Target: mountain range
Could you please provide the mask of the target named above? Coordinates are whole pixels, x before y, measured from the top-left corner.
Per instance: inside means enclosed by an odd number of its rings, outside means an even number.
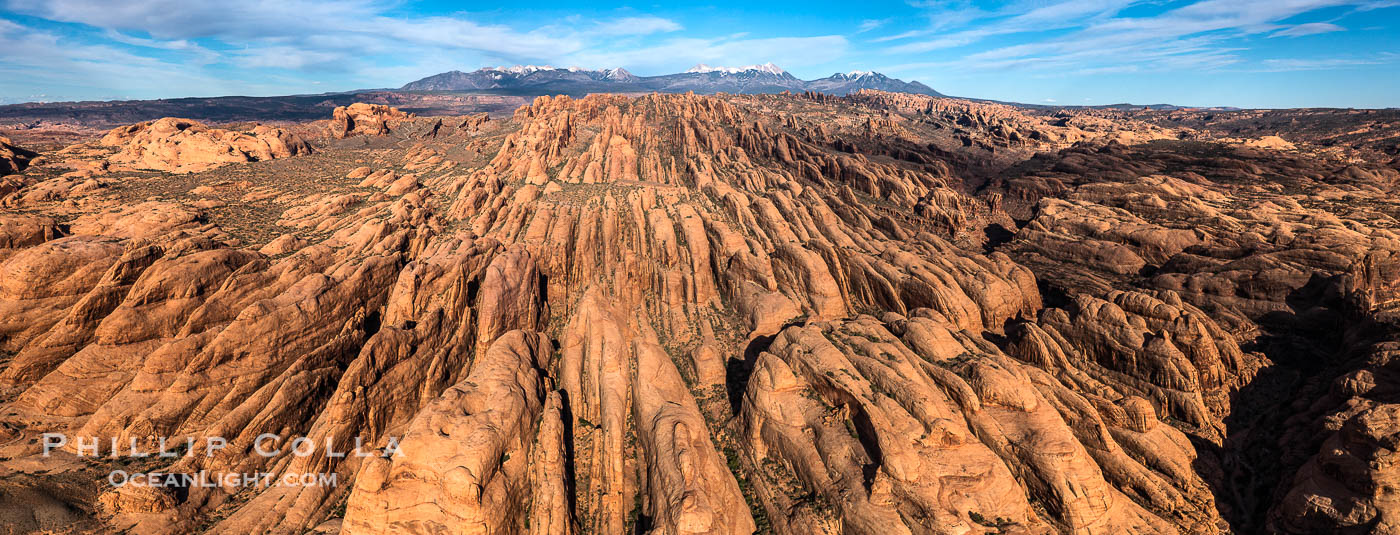
[[[677,93],[693,92],[702,94],[725,93],[745,94],[811,91],[842,96],[860,89],[872,89],[937,96],[943,95],[918,81],[908,82],[870,71],[854,71],[812,80],[800,80],[772,63],[736,67],[717,67],[701,64],[680,73],[652,76],[637,76],[621,68],[594,70],[533,65],[483,68],[471,72],[451,71],[430,76],[404,85],[400,90],[413,91],[466,91],[489,90],[513,93],[564,94],[650,92]]]

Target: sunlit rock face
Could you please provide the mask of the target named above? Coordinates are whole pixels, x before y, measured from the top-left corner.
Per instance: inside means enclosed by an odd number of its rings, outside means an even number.
[[[9,167],[0,192],[0,522],[11,531],[282,533],[811,534],[1394,532],[1400,506],[1390,496],[1397,421],[1390,358],[1397,344],[1396,167],[1361,143],[1341,158],[1283,130],[1265,144],[1159,123],[1157,116],[1045,110],[864,90],[847,95],[541,97],[508,116],[418,117],[384,105],[352,104],[313,124],[219,128],[173,117],[135,125]],[[217,477],[256,473],[295,484],[159,487],[109,484],[114,470]],[[134,455],[185,443],[174,457]],[[302,485],[306,473],[332,482]]]

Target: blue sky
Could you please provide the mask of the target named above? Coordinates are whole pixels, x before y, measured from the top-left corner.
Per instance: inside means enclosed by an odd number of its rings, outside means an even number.
[[[695,64],[734,65],[773,62],[804,80],[852,70],[874,70],[906,80],[918,80],[948,94],[1034,103],[1088,105],[1124,102],[1255,107],[1400,107],[1400,0],[1124,0],[779,2],[721,1],[701,5],[532,2],[402,2],[270,0],[0,0],[0,102],[310,93],[396,86],[438,72],[494,65],[545,64],[591,68],[624,67],[641,76],[677,72]]]

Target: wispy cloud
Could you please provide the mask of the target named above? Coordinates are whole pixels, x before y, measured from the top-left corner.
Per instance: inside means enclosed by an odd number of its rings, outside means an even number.
[[[899,66],[908,69],[934,66],[971,70],[1024,69],[1098,73],[1149,67],[1155,69],[1213,69],[1243,63],[1238,53],[1244,50],[1230,42],[1237,38],[1262,34],[1292,37],[1344,30],[1338,25],[1323,22],[1286,25],[1283,21],[1327,7],[1373,8],[1378,3],[1373,0],[1203,0],[1146,16],[1121,16],[1123,10],[1139,2],[1128,0],[1096,0],[1087,2],[1065,1],[1008,13],[1004,11],[987,15],[987,20],[969,28],[887,48],[888,54],[912,54],[969,45],[998,35],[1026,34],[1032,37],[1022,43],[989,48],[953,60],[909,63]]]
[[[1345,31],[1346,28],[1330,23],[1319,22],[1315,23],[1307,23],[1295,25],[1272,33],[1269,37],[1297,37],[1341,31]]]
[[[1394,63],[1400,60],[1400,55],[1392,53],[1383,53],[1376,56],[1367,58],[1282,58],[1268,59],[1261,61],[1259,71],[1266,72],[1329,70],[1341,68],[1387,64]]]
[[[173,63],[131,53],[114,46],[74,44],[50,32],[34,30],[0,18],[0,49],[6,52],[0,64],[0,92],[16,95],[36,94],[37,89],[42,88],[44,98],[63,98],[64,92],[85,88],[96,81],[103,87],[103,95],[114,98],[139,91],[153,82],[169,90],[189,95],[218,91],[225,94],[242,91],[269,91],[275,87],[274,80],[246,81],[209,75],[180,63]]]
[[[789,10],[752,4],[741,18],[716,9],[668,6],[663,13],[634,9],[529,10],[452,11],[453,7],[394,0],[147,0],[0,0],[0,95],[12,99],[35,94],[137,97],[226,94],[275,94],[392,86],[446,70],[529,63],[592,68],[625,67],[641,75],[674,72],[697,63],[735,65],[774,62],[805,78],[852,70],[875,70],[974,96],[1007,90],[1032,103],[1044,97],[1030,79],[1067,78],[1091,93],[1106,76],[1121,82],[1168,72],[1196,78],[1207,87],[1219,74],[1333,70],[1385,81],[1394,75],[1375,74],[1394,59],[1374,52],[1397,49],[1395,11],[1375,12],[1400,6],[1400,0],[915,0],[903,4],[871,3],[803,13],[803,24],[789,23]],[[1393,99],[1393,87],[1368,92],[1373,100]]]
[[[888,21],[879,19],[867,19],[862,21],[860,25],[857,28],[857,33],[865,33],[876,29],[884,25]]]
[[[679,64],[688,65],[698,63],[757,64],[771,61],[785,68],[802,67],[822,64],[848,54],[849,43],[845,37],[837,35],[778,38],[746,38],[735,36],[709,39],[693,38],[678,38],[666,40],[656,45],[610,49],[594,49],[584,50],[567,56],[564,61],[584,65],[624,66],[643,72],[665,70]]]
[[[647,35],[657,33],[667,33],[681,30],[682,26],[678,23],[669,19],[651,16],[641,16],[639,17],[625,17],[609,21],[598,22],[595,27],[595,32],[607,35]]]
[[[968,45],[996,36],[1078,27],[1113,15],[1140,0],[1071,0],[1035,6],[1024,2],[1015,2],[996,11],[988,11],[977,8],[963,7],[946,8],[942,6],[929,15],[935,21],[930,31],[916,31],[885,38],[889,41],[927,35],[931,38],[892,47],[888,51],[896,54],[925,52]],[[940,28],[968,26],[975,22],[975,27],[958,31],[935,31]],[[949,21],[960,21],[952,26]]]
[[[170,90],[167,79],[226,80],[208,87],[237,87],[250,92],[229,70],[260,74],[259,79],[273,79],[279,71],[308,83],[305,74],[328,73],[369,86],[393,85],[443,70],[489,64],[563,63],[621,46],[635,46],[635,40],[680,31],[684,26],[668,18],[635,13],[614,17],[539,20],[524,28],[482,22],[469,14],[411,15],[388,11],[396,6],[364,0],[247,0],[236,2],[204,0],[149,0],[141,2],[111,2],[104,0],[0,0],[0,6],[11,12],[94,30],[88,33],[107,44],[93,45],[94,37],[84,38],[66,30],[29,28],[0,18],[7,40],[0,68],[23,75],[21,79],[66,78],[62,85],[75,85],[82,81],[149,87],[138,96]],[[104,55],[102,69],[156,69],[164,74],[140,79],[91,78],[94,68],[83,55]],[[60,64],[32,64],[24,58],[64,58]],[[396,79],[375,78],[388,72],[410,76]],[[707,42],[705,51],[725,43]],[[714,54],[699,54],[714,62]]]
[[[928,31],[911,30],[892,35],[875,38],[870,41],[873,42],[884,42],[901,40],[928,34]]]

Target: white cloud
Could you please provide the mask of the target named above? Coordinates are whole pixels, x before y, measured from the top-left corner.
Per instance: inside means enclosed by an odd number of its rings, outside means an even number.
[[[871,42],[883,42],[901,40],[927,34],[930,32],[913,30],[914,31],[906,31],[898,34],[876,38],[871,40]]]
[[[377,0],[146,0],[142,2],[101,0],[0,0],[0,11],[55,21],[27,24],[0,19],[0,93],[11,99],[37,93],[117,94],[145,98],[186,94],[279,94],[365,87],[396,87],[408,81],[448,70],[526,63],[597,68],[621,66],[642,75],[675,72],[697,63],[728,65],[772,63],[808,74],[851,60],[846,68],[873,69],[904,78],[934,81],[996,72],[1023,78],[1223,69],[1310,70],[1370,65],[1391,59],[1349,58],[1246,60],[1262,56],[1264,37],[1297,37],[1345,30],[1333,22],[1299,22],[1325,7],[1351,10],[1337,21],[1366,17],[1356,12],[1400,5],[1400,0],[1017,0],[976,5],[969,0],[910,2],[923,10],[910,28],[907,17],[862,18],[858,12],[837,35],[742,33],[750,28],[734,27],[729,35],[686,33],[682,21],[631,10],[527,20],[505,19],[497,12],[412,16],[402,4]]]
[[[1267,59],[1260,62],[1260,71],[1268,72],[1327,70],[1350,67],[1378,65],[1393,63],[1400,59],[1400,55],[1392,53],[1384,53],[1377,56],[1368,58],[1287,58]]]
[[[1127,72],[1138,69],[1215,69],[1242,63],[1239,46],[1231,43],[1233,39],[1264,34],[1272,36],[1295,36],[1342,30],[1340,26],[1327,23],[1284,25],[1282,21],[1327,7],[1373,8],[1378,2],[1363,0],[1201,0],[1151,16],[1125,17],[1119,13],[1134,2],[1126,0],[1096,0],[1088,2],[1060,2],[1037,7],[1017,6],[1021,11],[1009,15],[1004,11],[971,29],[944,34],[932,39],[888,47],[890,54],[913,54],[971,44],[996,35],[1027,34],[1036,37],[1021,43],[983,50],[957,59],[897,65],[896,72],[932,68],[972,70],[1027,69],[1073,73]],[[1067,30],[1046,35],[1048,29]]]
[[[598,23],[595,32],[607,35],[643,35],[672,32],[681,30],[682,26],[677,22],[663,18],[651,16],[626,17],[610,21]]]
[[[74,44],[48,32],[30,29],[0,18],[0,49],[6,52],[0,63],[0,92],[14,96],[30,96],[42,89],[44,100],[67,99],[90,94],[95,83],[107,95],[119,96],[137,93],[156,85],[170,94],[187,95],[227,94],[239,88],[255,91],[269,91],[274,87],[261,81],[244,82],[205,74],[199,69],[133,54],[113,46]]]
[[[937,35],[931,39],[893,47],[887,51],[894,53],[917,53],[969,45],[993,36],[1060,29],[1081,26],[1091,21],[1107,18],[1140,0],[1069,0],[1042,5],[1024,2],[1014,3],[994,12],[985,11],[978,8],[960,8],[952,10],[936,11],[929,16],[935,20],[933,28],[961,27],[973,22],[978,22],[977,28],[953,32],[915,31],[876,40],[878,41],[902,39],[922,35]],[[952,21],[959,21],[955,26]]]
[[[607,52],[617,47],[637,47],[638,40],[681,30],[682,24],[667,18],[635,13],[611,17],[546,19],[521,27],[484,22],[469,12],[442,16],[408,16],[388,11],[396,6],[365,0],[242,0],[238,2],[207,0],[149,0],[141,2],[112,2],[105,0],[0,0],[0,9],[73,25],[40,32],[0,18],[0,33],[25,34],[24,48],[6,42],[0,68],[18,75],[3,86],[38,86],[40,79],[67,78],[65,86],[86,84],[144,89],[132,95],[201,94],[233,88],[242,93],[257,93],[276,77],[294,84],[272,93],[284,93],[313,85],[307,74],[334,75],[346,88],[396,86],[421,76],[452,69],[469,69],[490,64],[542,63],[571,64],[569,59]],[[73,64],[79,55],[102,56],[103,69],[115,71],[111,78],[91,74],[94,69]],[[740,52],[721,39],[706,46],[707,60],[718,62],[717,51]],[[205,80],[204,90],[178,89],[163,79]],[[154,70],[170,74],[140,78],[115,75],[124,68]],[[35,64],[32,58],[65,58],[56,65]],[[253,79],[253,83],[239,81],[240,76]],[[389,78],[411,72],[413,77]]]
[[[759,64],[772,62],[784,68],[797,68],[824,64],[848,54],[849,43],[842,35],[827,36],[760,38],[749,39],[733,36],[712,39],[686,38],[669,39],[656,45],[603,50],[589,49],[568,56],[564,63],[604,67],[623,66],[639,74],[657,74],[675,72],[698,63],[729,65]]]
[[[337,70],[347,59],[344,54],[310,50],[299,50],[292,47],[278,46],[272,46],[242,51],[232,52],[236,64],[243,67],[256,69],[265,68],[303,70]]]
[[[1346,30],[1347,29],[1336,24],[1326,23],[1306,23],[1292,26],[1273,33],[1268,37],[1298,37]]]
[[[887,52],[895,54],[921,53],[935,50],[965,46],[979,41],[990,36],[1003,33],[1013,33],[1009,30],[999,30],[990,29],[986,30],[969,30],[945,35],[937,38],[890,47]]]
[[[316,67],[330,55],[353,58],[390,52],[407,56],[426,52],[427,48],[473,52],[487,57],[525,62],[548,61],[618,37],[646,35],[681,30],[680,23],[656,16],[630,16],[590,21],[548,21],[524,32],[505,25],[481,23],[466,15],[440,16],[391,16],[382,5],[360,0],[337,0],[313,2],[306,0],[243,0],[236,2],[205,0],[149,0],[141,2],[111,2],[104,0],[9,0],[9,9],[51,20],[84,24],[111,32],[149,33],[151,41],[122,36],[128,42],[142,46],[164,46],[192,39],[215,39],[247,50],[236,56],[255,59],[259,64]],[[312,57],[308,60],[276,59],[273,55],[303,53]]]

